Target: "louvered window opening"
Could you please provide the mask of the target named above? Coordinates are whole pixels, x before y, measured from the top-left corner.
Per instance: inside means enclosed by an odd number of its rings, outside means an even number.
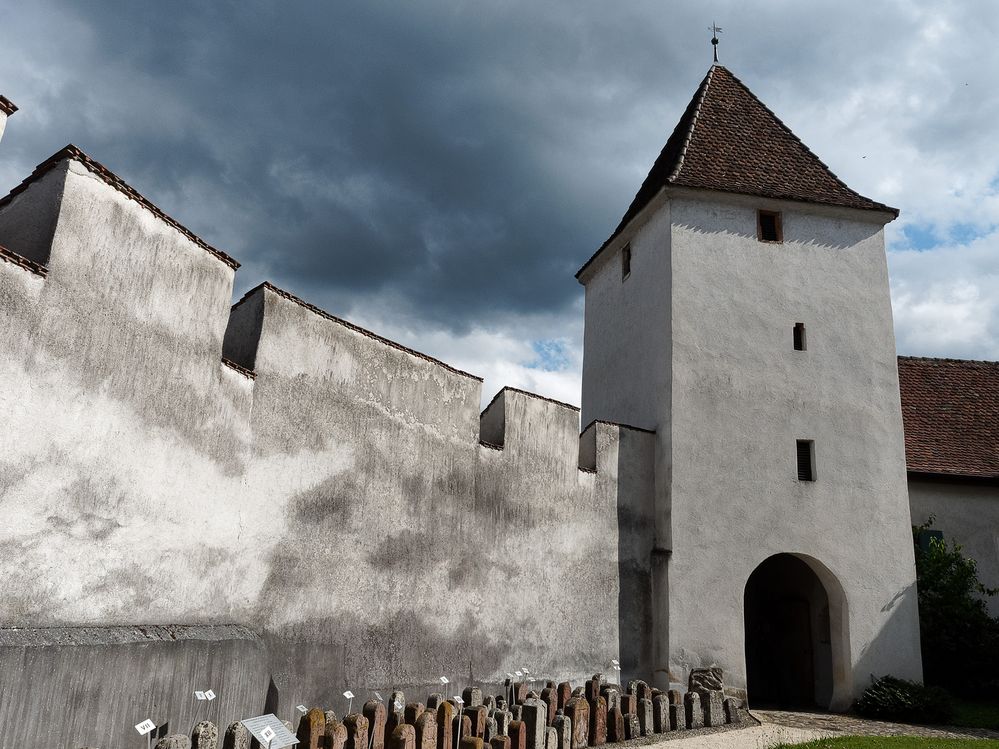
[[[621,263],[622,265],[622,280],[625,280],[630,275],[631,269],[631,248],[630,243],[625,245],[622,251]]]
[[[815,481],[813,442],[808,440],[797,440],[797,469],[798,479],[802,481]]]
[[[783,240],[781,216],[780,212],[758,210],[758,240],[766,242],[782,242]]]
[[[799,322],[794,324],[793,333],[793,346],[795,351],[802,351],[806,350],[805,327],[803,323]]]

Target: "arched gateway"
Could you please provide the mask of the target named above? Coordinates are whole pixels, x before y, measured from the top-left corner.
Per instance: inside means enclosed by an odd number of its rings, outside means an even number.
[[[782,553],[768,558],[755,569],[746,583],[744,601],[747,690],[751,704],[802,708],[838,706],[838,697],[847,686],[844,652],[847,640],[845,636],[845,602],[841,587],[829,571],[817,561],[802,555]]]

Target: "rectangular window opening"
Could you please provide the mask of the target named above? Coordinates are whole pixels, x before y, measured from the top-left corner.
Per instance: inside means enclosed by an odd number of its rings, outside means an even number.
[[[627,279],[631,271],[631,248],[630,243],[624,246],[621,257],[622,269],[622,280]]]
[[[783,242],[781,215],[780,212],[760,210],[758,212],[758,240],[768,242]]]
[[[793,333],[793,346],[795,351],[802,351],[806,350],[806,340],[805,327],[804,323],[798,322],[794,324]]]
[[[796,445],[797,451],[797,476],[799,481],[815,481],[815,464],[814,441],[810,440],[797,440]]]

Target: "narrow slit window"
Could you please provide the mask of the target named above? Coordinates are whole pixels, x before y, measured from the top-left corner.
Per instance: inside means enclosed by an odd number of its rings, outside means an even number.
[[[804,323],[798,322],[794,324],[793,333],[793,346],[795,351],[802,351],[806,350],[806,336]]]
[[[622,250],[621,261],[622,280],[624,280],[630,275],[631,269],[631,248],[630,243],[625,245]]]
[[[799,481],[815,481],[815,464],[814,441],[810,440],[797,440],[796,444],[797,462],[797,476]]]
[[[760,210],[758,212],[758,240],[766,242],[782,242],[783,240],[781,216],[780,212]]]

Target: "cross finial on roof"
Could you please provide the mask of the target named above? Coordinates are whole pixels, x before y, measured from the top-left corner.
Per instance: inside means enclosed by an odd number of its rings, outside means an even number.
[[[713,60],[716,64],[718,61],[717,47],[719,40],[717,34],[722,32],[722,28],[717,26],[714,21],[709,29],[713,34],[711,42],[713,46]]]

